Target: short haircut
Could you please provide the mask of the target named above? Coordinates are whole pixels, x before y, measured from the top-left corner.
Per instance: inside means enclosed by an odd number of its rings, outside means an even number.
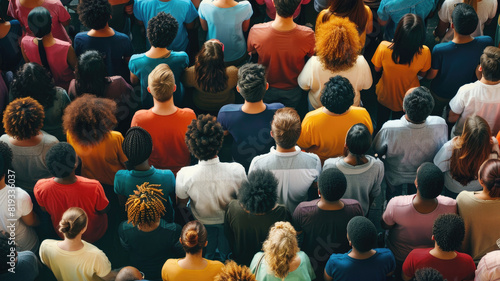
[[[173,97],[175,86],[175,78],[173,72],[167,64],[162,63],[156,66],[150,73],[148,77],[148,84],[151,94],[155,100],[161,102],[165,102],[169,100]]]
[[[225,266],[221,270],[219,274],[214,277],[214,281],[256,281],[256,277],[248,267],[244,265],[239,265],[235,262],[231,260],[227,260]]]
[[[289,18],[293,16],[297,8],[300,4],[302,0],[274,0],[274,5],[276,10],[276,14],[284,18]]]
[[[444,185],[444,174],[434,163],[427,162],[420,165],[420,166],[417,170],[417,174],[416,178],[419,192],[422,197],[426,199],[433,199],[440,195],[443,189]]]
[[[275,207],[278,197],[277,193],[278,181],[271,171],[263,170],[255,170],[248,175],[248,179],[242,183],[238,196],[238,200],[246,210],[253,214],[260,214],[269,212]]]
[[[175,38],[177,34],[179,25],[177,21],[171,14],[166,14],[164,11],[160,12],[154,17],[149,20],[147,30],[147,37],[151,45],[151,46],[159,48],[166,48],[172,43]]]
[[[189,126],[188,124],[188,129],[185,135],[185,141],[189,150],[193,156],[200,160],[208,160],[213,158],[217,155],[223,144],[224,132],[220,123],[216,121],[216,117],[209,114],[206,115],[200,114],[197,119],[193,120]]]
[[[273,135],[276,144],[285,149],[289,149],[293,148],[296,144],[300,136],[301,132],[301,124],[300,117],[295,109],[289,107],[285,107],[277,110],[274,115],[273,120],[271,124],[271,128]]]
[[[45,115],[43,107],[37,101],[30,97],[26,97],[17,99],[8,104],[4,112],[3,119],[3,124],[6,134],[19,140],[26,140],[38,135],[43,126]]]
[[[500,80],[500,48],[489,46],[484,49],[483,53],[480,58],[480,64],[482,68],[482,75],[486,80],[495,82]]]
[[[348,79],[338,75],[333,77],[326,83],[320,98],[322,105],[331,112],[338,114],[343,114],[353,105],[355,94],[354,90],[351,84]]]
[[[357,249],[359,252],[363,253],[369,251],[376,245],[377,237],[377,231],[374,225],[368,218],[361,216],[356,216],[350,220],[347,226],[347,233],[351,242],[353,248]]]
[[[464,3],[456,3],[452,13],[452,22],[455,30],[458,34],[463,35],[469,35],[473,33],[476,29],[479,21],[478,16],[476,12],[472,6]]]
[[[364,155],[368,151],[371,146],[372,141],[372,137],[370,132],[366,125],[362,124],[363,123],[359,123],[352,126],[349,130],[346,137],[346,144],[349,150],[349,152],[355,155]]]
[[[129,129],[126,133],[124,140],[122,144],[122,149],[124,153],[128,160],[126,163],[128,169],[132,170],[136,166],[140,164],[149,159],[152,152],[153,144],[151,135],[147,131],[140,127],[134,126]]]
[[[16,249],[16,244],[14,243],[13,245],[9,245],[9,237],[7,232],[0,231],[0,274],[3,273],[7,273],[9,268],[11,268],[12,267],[8,264],[11,260],[9,256],[10,253],[11,255],[11,246],[15,251]]]
[[[90,29],[100,30],[106,27],[106,25],[110,19],[112,11],[111,6],[107,0],[85,0],[80,2],[77,9],[79,18],[83,25]]]
[[[425,121],[432,111],[434,107],[434,100],[428,88],[421,86],[416,88],[405,96],[403,102],[403,107],[407,116],[412,122],[417,123],[421,123]]]
[[[51,175],[57,178],[63,178],[69,176],[76,168],[77,158],[76,153],[73,147],[69,143],[65,142],[60,142],[51,147],[48,151],[45,158],[46,164]]]
[[[428,268],[423,268],[416,270],[414,278],[415,278],[415,281],[444,281],[443,277],[439,271],[433,268],[427,267]]]
[[[259,64],[249,63],[244,65],[239,69],[238,74],[238,80],[237,84],[239,88],[239,91],[243,98],[248,102],[258,102],[262,100],[266,91],[266,85],[267,81],[265,76],[266,72],[265,67]]]
[[[329,168],[322,171],[319,177],[318,187],[322,197],[329,202],[333,202],[341,199],[345,192],[347,188],[347,181],[345,175],[341,171],[336,168]]]
[[[4,177],[8,174],[8,170],[12,168],[13,153],[12,150],[6,142],[0,141],[0,157],[2,160],[2,169],[0,169],[0,177]],[[6,184],[7,182],[7,178],[5,178],[4,180]]]
[[[127,267],[123,267],[118,273],[116,277],[115,281],[132,281],[141,280],[142,276],[141,272],[136,268],[131,266],[125,266]]]
[[[444,251],[454,251],[460,248],[465,236],[465,227],[463,219],[459,215],[449,213],[451,214],[443,214],[438,217],[435,221],[433,225],[433,233],[435,241],[440,248]]]

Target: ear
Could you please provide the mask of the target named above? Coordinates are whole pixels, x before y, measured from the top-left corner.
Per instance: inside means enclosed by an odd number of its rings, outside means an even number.
[[[173,91],[174,93],[177,89],[177,85],[175,83],[174,85]],[[148,87],[148,89],[149,89],[149,88]]]
[[[433,234],[431,237],[432,242],[433,241],[435,241],[435,236]]]
[[[415,187],[418,188],[417,179],[418,178],[415,178],[414,183]]]
[[[150,94],[151,92],[150,87],[148,85],[147,90]]]
[[[204,246],[205,247],[208,245],[208,241],[207,240]]]
[[[481,65],[479,63],[478,70],[478,71],[482,72],[483,70]]]
[[[236,89],[238,93],[240,93],[240,89],[239,86],[236,86]]]
[[[451,29],[455,29],[454,26],[453,22],[451,22],[450,25]]]
[[[266,90],[270,89],[269,88],[269,83],[266,82]]]
[[[272,130],[270,131],[270,135],[273,139],[274,137]]]

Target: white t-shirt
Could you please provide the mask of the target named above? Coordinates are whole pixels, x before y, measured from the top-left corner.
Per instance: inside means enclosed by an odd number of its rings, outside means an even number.
[[[474,37],[482,36],[485,23],[486,22],[494,17],[496,13],[497,9],[497,0],[483,0],[477,2],[477,14],[479,19],[477,29],[470,35]],[[447,32],[443,38],[441,42],[447,42],[452,40],[454,36],[453,28],[451,28],[452,16],[453,11],[457,3],[463,3],[463,0],[445,0],[442,5],[441,9],[440,9],[438,14],[440,20],[446,23],[450,23],[450,26]]]
[[[500,129],[500,83],[493,85],[487,85],[477,80],[476,82],[464,85],[458,91],[456,95],[449,103],[450,109],[457,114],[461,114],[451,133],[452,137],[461,135],[466,118],[474,114],[475,114],[485,119],[489,125],[492,131],[492,135],[496,136]]]
[[[348,79],[352,85],[355,91],[354,106],[360,106],[360,91],[364,89],[369,89],[373,82],[370,68],[365,58],[361,55],[359,55],[354,65],[350,68],[343,71],[333,72],[323,67],[317,56],[314,56],[309,59],[298,77],[298,85],[304,90],[309,90],[309,100],[312,106],[316,109],[322,106],[320,99],[324,84],[329,81],[329,79],[337,75],[339,75]]]
[[[20,218],[31,213],[33,206],[31,199],[27,192],[18,187],[14,188],[10,188],[9,186],[6,186],[0,190],[0,230],[6,231],[10,236],[12,224],[15,224],[15,240],[17,247],[17,251],[22,251],[33,250],[38,245],[38,238],[33,228],[26,226]],[[15,212],[10,212],[9,208],[12,202],[15,204]],[[9,198],[14,201],[9,202]]]

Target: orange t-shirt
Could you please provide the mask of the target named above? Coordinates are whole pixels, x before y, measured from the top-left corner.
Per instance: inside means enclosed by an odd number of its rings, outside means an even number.
[[[215,276],[220,273],[223,266],[221,262],[217,261],[207,260],[207,265],[204,269],[198,270],[191,270],[180,267],[178,263],[179,259],[168,259],[165,263],[162,269],[162,279],[165,281],[210,281],[214,280]]]
[[[374,66],[383,69],[382,76],[376,87],[376,91],[378,102],[393,111],[403,111],[403,99],[407,91],[411,88],[421,86],[417,76],[420,71],[424,72],[429,70],[431,66],[431,53],[428,47],[424,45],[421,54],[416,53],[410,65],[404,64],[396,64],[392,59],[392,49],[389,48],[391,42],[386,41],[382,41],[376,51],[372,58],[372,62]]]
[[[498,141],[499,144],[500,142],[500,130],[496,137]]]
[[[152,138],[153,142],[153,150],[148,162],[158,169],[170,169],[175,175],[182,167],[190,165],[190,154],[185,141],[185,135],[187,131],[187,127],[196,116],[193,110],[188,108],[178,108],[176,112],[170,115],[157,115],[151,109],[147,110],[140,110],[136,112],[131,122],[131,126],[138,126],[148,131]]]

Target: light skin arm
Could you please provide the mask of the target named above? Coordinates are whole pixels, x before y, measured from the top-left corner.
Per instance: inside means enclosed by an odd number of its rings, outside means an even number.
[[[427,73],[426,77],[425,78],[430,80],[434,79],[437,75],[439,71],[439,69],[433,69],[431,68]]]
[[[456,123],[460,116],[461,115],[454,112],[451,109],[449,112],[448,118],[448,122],[451,123]]]
[[[22,222],[28,226],[35,226],[39,225],[39,221],[37,216],[34,212],[33,209],[30,213],[25,216],[21,217]]]

